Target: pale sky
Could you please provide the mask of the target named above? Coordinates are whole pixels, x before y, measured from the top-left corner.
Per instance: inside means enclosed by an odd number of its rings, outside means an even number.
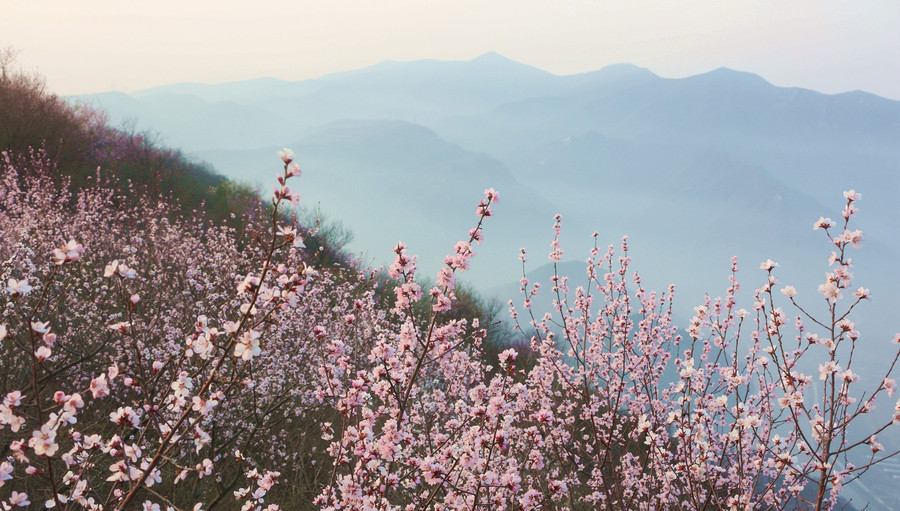
[[[313,78],[333,72],[369,66],[385,60],[468,60],[490,50],[560,75],[591,71],[613,63],[630,62],[666,77],[680,77],[704,72],[722,66],[757,73],[776,85],[805,87],[829,93],[859,89],[900,100],[900,0],[379,0],[208,0],[0,0],[0,46],[19,49],[18,67],[44,75],[51,90],[62,95],[117,90],[129,92],[158,85],[182,82],[216,83],[269,76],[289,80]]]

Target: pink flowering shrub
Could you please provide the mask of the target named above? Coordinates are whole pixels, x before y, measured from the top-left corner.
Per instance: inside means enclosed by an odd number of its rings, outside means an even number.
[[[432,285],[423,289],[414,256],[399,242],[386,278],[376,270],[316,266],[303,241],[307,233],[283,212],[300,198],[289,186],[300,173],[292,152],[283,150],[283,169],[265,214],[247,215],[242,231],[184,218],[144,193],[95,185],[72,195],[45,157],[5,158],[0,176],[0,295],[5,306],[0,313],[0,508],[43,506],[59,509],[279,509],[272,496],[291,498],[290,506],[330,509],[738,509],[832,508],[843,486],[886,456],[875,435],[900,420],[900,412],[877,430],[851,437],[849,425],[871,410],[881,394],[893,395],[892,362],[877,388],[861,391],[851,357],[859,334],[847,315],[870,294],[863,287],[853,291],[849,251],[862,242],[862,232],[849,228],[859,194],[847,191],[842,226],[824,218],[816,222],[834,247],[816,314],[791,285],[777,291],[774,261],[762,263],[766,279],[748,310],[737,307],[737,262],[724,297],[705,300],[685,330],[673,324],[673,291],[649,292],[630,269],[626,241],[620,250],[594,248],[587,263],[586,283],[573,289],[568,278],[555,275],[547,289],[522,278],[523,306],[509,310],[530,344],[531,361],[522,350],[504,349],[492,368],[480,348],[489,325],[454,313],[460,273],[468,269],[499,194],[490,188],[478,205],[475,227],[451,249]],[[533,298],[546,291],[554,297],[554,310],[542,315],[533,309]],[[558,216],[549,259],[562,259]],[[871,453],[856,467],[849,458],[856,450]]]
[[[4,476],[13,478],[12,488],[38,504],[51,503],[58,507],[132,508],[143,501],[179,508],[237,500],[249,509],[262,508],[263,497],[279,477],[278,470],[315,462],[315,452],[288,450],[286,445],[320,442],[321,430],[300,427],[323,414],[320,362],[327,354],[323,339],[346,340],[348,353],[358,338],[368,338],[381,319],[375,308],[370,273],[340,274],[340,270],[317,271],[305,264],[301,229],[285,224],[277,209],[296,195],[283,184],[279,186],[268,221],[270,236],[238,238],[234,230],[197,221],[171,220],[171,207],[144,197],[133,206],[106,187],[87,188],[74,197],[54,186],[48,174],[56,170],[46,159],[33,159],[26,175],[6,160],[0,182],[0,224],[5,235],[0,240],[0,271],[4,285],[0,336],[4,358],[0,392],[5,398],[0,406],[0,444]],[[248,231],[265,232],[264,219],[249,219]],[[298,174],[299,168],[286,161],[284,182]]]
[[[596,248],[587,264],[587,285],[570,290],[568,278],[555,276],[550,283],[556,311],[537,317],[530,307],[541,286],[522,279],[534,363],[528,372],[517,369],[514,349],[500,354],[500,372],[485,381],[487,367],[469,352],[451,347],[468,345],[463,323],[441,323],[447,290],[439,287],[429,294],[433,315],[421,325],[410,321],[412,303],[425,299],[412,278],[416,262],[398,245],[391,275],[402,283],[393,312],[401,333],[380,338],[367,359],[376,366],[363,370],[340,398],[341,435],[326,430],[334,460],[333,480],[316,502],[328,509],[520,508],[661,509],[740,509],[833,508],[843,486],[886,456],[874,435],[850,436],[850,423],[870,411],[879,394],[893,395],[892,362],[882,383],[868,392],[854,389],[857,378],[848,361],[838,362],[841,344],[854,344],[859,335],[846,317],[869,293],[857,288],[852,302],[840,309],[841,291],[850,289],[848,248],[858,246],[862,233],[848,229],[859,194],[846,193],[843,234],[831,235],[831,221],[819,220],[836,250],[828,262],[835,267],[819,290],[826,305],[824,319],[816,319],[792,300],[796,292],[790,285],[783,290],[797,312],[790,334],[785,312],[776,306],[774,261],[762,262],[767,282],[755,292],[752,312],[737,307],[736,260],[726,295],[698,306],[684,337],[672,322],[673,289],[661,294],[644,290],[637,274],[631,274],[625,240],[620,255]],[[808,392],[813,378],[800,372],[807,358],[819,360],[820,393]],[[466,244],[457,246],[438,278],[440,284],[465,265],[455,264]],[[555,262],[562,258],[559,217],[549,259]],[[853,451],[871,452],[865,462],[855,467],[848,455]],[[880,432],[900,420],[900,412],[876,431]]]

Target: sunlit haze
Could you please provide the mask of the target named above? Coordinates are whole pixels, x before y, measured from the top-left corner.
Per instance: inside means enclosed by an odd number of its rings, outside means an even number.
[[[213,83],[263,77],[299,80],[372,65],[382,61],[423,59],[468,60],[490,50],[560,75],[590,71],[618,62],[631,62],[666,77],[682,77],[723,66],[759,74],[776,85],[805,87],[829,93],[860,89],[900,100],[900,2],[893,0],[859,2],[807,0],[789,2],[692,0],[677,2],[650,0],[620,1],[466,0],[443,2],[428,0],[392,0],[384,2],[331,1],[323,2],[272,0],[199,2],[166,0],[139,2],[49,0],[36,2],[5,2],[0,19],[0,46],[19,49],[18,66],[44,75],[51,90],[63,95],[115,90],[127,92],[180,81]]]

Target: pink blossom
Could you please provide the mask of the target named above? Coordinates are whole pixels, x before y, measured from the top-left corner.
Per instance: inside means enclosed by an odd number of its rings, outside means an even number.
[[[213,353],[215,349],[215,345],[213,341],[214,336],[209,333],[211,332],[202,332],[193,337],[189,337],[187,344],[196,355],[203,359],[208,359]]]
[[[9,425],[11,431],[15,433],[25,424],[25,418],[15,414],[13,409],[6,405],[0,405],[0,425]]]
[[[144,483],[149,487],[162,482],[162,472],[157,468],[155,468],[150,471],[150,473]],[[149,463],[145,460],[141,462],[141,471],[145,471],[149,468]]]
[[[170,387],[174,392],[177,397],[186,398],[194,387],[193,379],[189,376],[187,372],[182,371],[170,385]]]
[[[38,456],[53,456],[59,448],[55,441],[56,435],[56,430],[54,425],[48,423],[43,425],[40,429],[33,432],[32,437],[29,441],[28,446],[33,449]]]
[[[194,411],[198,411],[201,415],[205,416],[209,414],[218,403],[218,401],[214,399],[204,399],[198,396],[194,396],[192,399],[192,408]]]
[[[32,321],[30,325],[32,330],[37,333],[44,334],[50,331],[49,322]]]
[[[128,482],[130,479],[130,468],[124,460],[119,460],[109,466],[109,471],[113,473],[107,477],[106,481],[113,482]]]
[[[848,368],[847,370],[840,373],[838,375],[840,378],[849,383],[854,382],[858,379],[858,375]]]
[[[51,332],[43,333],[42,340],[50,349],[55,345],[57,339],[57,335]]]
[[[8,407],[13,408],[17,407],[21,405],[21,398],[23,397],[21,391],[16,390],[9,393],[4,397],[3,404]]]
[[[791,392],[778,399],[779,406],[783,408],[796,407],[802,405],[804,400],[802,393],[798,392]]]
[[[284,237],[285,241],[289,242],[293,241],[298,234],[296,228],[292,226],[278,226],[278,230],[276,235]]]
[[[73,239],[70,239],[67,243],[56,249],[54,249],[53,254],[55,260],[55,264],[60,265],[70,262],[78,261],[81,257],[81,255],[84,251],[84,247]]]
[[[820,217],[821,218],[814,223],[813,230],[817,230],[821,228],[824,229],[828,229],[834,226],[834,222],[830,218]]]
[[[789,298],[793,298],[797,293],[796,289],[792,286],[785,286],[781,291],[782,294]]]
[[[105,267],[104,274],[105,277],[109,277],[117,274],[120,278],[127,279],[132,279],[136,278],[137,274],[135,270],[130,268],[123,262],[120,263],[117,259],[113,261]]]
[[[201,463],[197,464],[196,469],[201,479],[205,476],[208,476],[212,475],[212,471],[214,466],[212,461],[206,457]]]
[[[81,394],[76,392],[69,396],[67,398],[63,404],[64,410],[70,414],[74,415],[78,411],[76,410],[84,407],[84,402],[82,398]]]
[[[6,461],[2,461],[4,462],[0,462],[0,487],[4,486],[4,482],[13,479],[12,474],[14,470],[13,465]]]
[[[47,360],[52,354],[50,349],[46,346],[40,346],[35,352],[35,358],[40,362]]]
[[[861,230],[855,230],[853,231],[845,230],[843,234],[843,241],[851,244],[855,248],[859,248],[864,238]]]
[[[267,471],[265,475],[258,481],[259,487],[267,491],[271,489],[276,483],[279,476],[281,475],[280,472],[274,471]]]
[[[239,295],[243,294],[249,291],[251,291],[260,286],[259,278],[248,274],[237,287],[237,291]]]
[[[856,191],[851,189],[851,190],[843,192],[843,196],[850,202],[857,201],[855,200],[860,200],[862,198],[862,194],[857,192]]]
[[[834,281],[830,281],[830,280],[818,286],[818,291],[824,295],[826,299],[830,301],[831,303],[835,303],[842,298],[841,290]]]
[[[540,509],[540,506],[544,499],[544,497],[542,493],[536,489],[532,488],[523,494],[523,496],[519,498],[519,503],[523,510],[530,511]]]
[[[137,427],[139,424],[139,416],[137,412],[129,406],[124,407],[120,407],[109,415],[111,422],[121,425],[128,425],[132,427]]]
[[[481,200],[477,208],[476,212],[477,216],[488,217],[493,214],[490,204],[496,204],[499,200],[499,195],[492,187],[484,191],[485,198]]]
[[[95,378],[91,380],[90,386],[90,390],[93,398],[100,398],[105,397],[109,395],[109,389],[106,377],[106,374],[101,374],[100,376]]]
[[[208,433],[201,428],[199,424],[194,424],[194,431],[193,438],[196,446],[195,450],[198,455],[203,447],[209,444],[212,438]]]
[[[249,330],[243,334],[235,345],[234,356],[242,359],[246,361],[261,353],[260,342],[259,340],[260,336],[259,332],[253,330]]]
[[[8,280],[7,291],[13,295],[23,295],[27,294],[32,291],[32,287],[28,284],[28,278],[20,280],[10,279]]]
[[[116,332],[125,333],[131,325],[127,320],[122,322],[118,322],[107,326],[108,329]]]
[[[895,386],[896,382],[893,378],[885,377],[882,384],[886,391],[889,397],[892,397],[895,391]]]
[[[869,444],[873,453],[876,453],[884,450],[883,444],[877,442],[876,436],[874,434],[865,442]]]
[[[841,370],[840,366],[834,361],[829,361],[824,364],[819,364],[819,376],[821,380],[826,380],[831,374],[835,374]]]
[[[230,321],[226,321],[222,326],[224,331],[232,335],[236,333],[240,325],[236,322]]]
[[[293,160],[297,154],[292,150],[287,148],[283,148],[283,149],[277,152],[278,155],[282,160],[285,164],[290,164]]]
[[[498,356],[499,361],[501,364],[505,364],[509,361],[514,361],[519,353],[514,349],[508,349],[501,352]]]
[[[10,452],[12,452],[14,457],[18,462],[23,463],[27,463],[28,459],[25,453],[26,444],[23,439],[22,441],[17,440],[10,442]]]
[[[27,493],[23,492],[12,491],[8,501],[10,505],[21,507],[29,506],[31,503],[28,499]]]

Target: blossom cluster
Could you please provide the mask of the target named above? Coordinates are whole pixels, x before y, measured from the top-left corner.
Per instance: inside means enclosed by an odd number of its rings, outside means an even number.
[[[315,332],[318,328],[349,339],[380,321],[374,311],[374,276],[341,269],[319,272],[306,262],[302,228],[294,224],[282,205],[295,197],[282,193],[275,197],[269,215],[262,209],[247,212],[247,230],[270,231],[269,239],[241,240],[235,230],[177,217],[169,204],[144,196],[135,207],[125,207],[115,188],[91,187],[75,195],[54,184],[46,159],[34,158],[24,167],[6,158],[0,178],[0,223],[5,234],[0,243],[0,272],[6,285],[0,290],[0,346],[3,350],[0,416],[0,445],[6,445],[0,470],[0,487],[12,485],[13,494],[0,493],[0,507],[38,505],[57,508],[122,509],[204,509],[229,501],[239,501],[245,509],[278,509],[267,501],[284,463],[300,463],[307,454],[285,446],[297,436],[290,429],[317,421],[324,407],[317,372],[295,361],[320,359],[326,355]],[[343,309],[349,302],[357,305],[355,324],[347,325]],[[286,161],[283,181],[300,175],[298,166]]]
[[[54,184],[40,157],[20,169],[7,158],[0,173],[0,301],[0,375],[0,507],[173,510],[227,508],[276,511],[279,498],[327,509],[778,509],[834,507],[844,485],[890,455],[876,435],[900,422],[900,400],[886,423],[855,437],[851,424],[869,418],[878,398],[893,398],[895,357],[876,387],[865,392],[851,353],[862,339],[851,312],[872,294],[854,283],[850,253],[864,242],[862,231],[850,228],[861,194],[846,191],[842,225],[824,217],[814,223],[829,239],[828,271],[811,303],[793,285],[777,288],[778,262],[761,262],[762,282],[747,308],[738,307],[738,261],[732,260],[728,287],[721,298],[705,297],[683,329],[673,321],[674,288],[650,292],[632,269],[626,237],[618,248],[594,245],[582,286],[557,273],[545,287],[525,277],[523,249],[522,305],[509,304],[513,322],[529,349],[500,349],[493,365],[483,353],[488,324],[454,314],[459,301],[458,276],[470,268],[499,194],[488,188],[476,209],[475,227],[449,250],[432,286],[423,291],[416,258],[401,241],[394,248],[394,262],[386,269],[314,266],[303,240],[311,235],[285,211],[301,198],[287,183],[302,174],[294,153],[286,148],[269,207],[249,211],[243,232],[177,216],[169,205],[146,196],[130,207],[113,189],[97,186],[73,195]],[[561,262],[562,218],[557,215],[548,260]],[[536,311],[535,297],[550,292],[553,310]]]
[[[522,276],[523,309],[509,305],[518,329],[530,339],[531,360],[519,363],[517,350],[501,351],[497,368],[488,367],[470,348],[478,343],[478,325],[441,320],[457,270],[467,268],[469,244],[456,244],[430,292],[430,315],[416,323],[413,307],[423,297],[414,283],[415,261],[400,243],[390,274],[399,282],[393,313],[401,329],[380,336],[368,355],[369,367],[357,367],[351,385],[338,394],[341,423],[322,428],[334,463],[330,482],[315,502],[327,509],[475,509],[483,507],[502,509],[779,509],[835,507],[843,486],[889,455],[874,434],[852,435],[849,424],[870,413],[878,396],[893,397],[892,363],[879,387],[864,392],[850,360],[840,361],[842,344],[855,344],[860,335],[848,314],[871,293],[860,286],[845,309],[837,309],[852,280],[847,249],[859,247],[862,232],[847,228],[861,194],[847,192],[843,235],[831,236],[831,221],[817,221],[835,248],[823,288],[825,314],[818,320],[796,302],[797,290],[789,285],[780,290],[797,312],[792,320],[775,302],[778,262],[763,261],[764,284],[754,292],[752,311],[738,307],[737,259],[733,259],[726,295],[698,304],[686,329],[677,328],[673,320],[674,288],[661,293],[644,290],[639,275],[631,271],[626,237],[620,251],[595,247],[587,264],[588,282],[573,289],[567,277],[554,275],[550,281],[555,311],[541,314],[532,308],[541,286]],[[561,261],[561,218],[557,215],[549,260]],[[804,372],[812,359],[820,359],[818,380]],[[347,368],[350,359],[336,349],[333,364]],[[900,422],[900,412],[874,431],[878,432]],[[487,211],[482,200],[477,234]],[[816,380],[825,386],[815,393]]]

